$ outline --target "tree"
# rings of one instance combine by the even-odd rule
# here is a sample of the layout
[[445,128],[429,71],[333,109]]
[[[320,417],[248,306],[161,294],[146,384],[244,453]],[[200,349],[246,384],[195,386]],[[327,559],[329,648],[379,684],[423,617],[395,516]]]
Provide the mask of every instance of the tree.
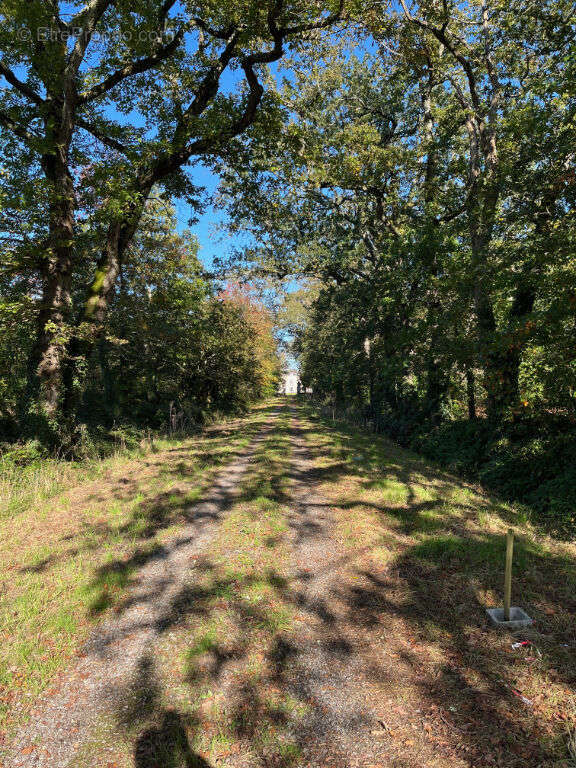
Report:
[[[532,119],[545,118],[550,130],[554,109],[550,89],[541,87],[542,72],[555,79],[560,93],[567,94],[563,75],[567,67],[564,44],[569,34],[571,11],[563,2],[547,2],[526,22],[522,20],[521,8],[496,0],[481,0],[461,6],[431,2],[410,4],[401,0],[404,17],[411,27],[418,30],[422,47],[437,83],[451,88],[460,109],[467,136],[467,178],[461,180],[466,189],[465,201],[472,279],[472,293],[477,329],[479,356],[484,369],[489,415],[496,418],[519,405],[519,369],[523,344],[522,327],[532,313],[536,298],[539,269],[532,258],[527,259],[512,290],[511,304],[503,319],[498,316],[493,277],[493,241],[498,232],[498,216],[511,182],[521,170],[514,144],[522,139],[515,131],[515,116],[519,111],[532,112]],[[541,230],[552,203],[566,188],[562,181],[547,178],[544,182],[531,217],[525,224]],[[564,173],[573,163],[573,152],[564,144]],[[533,160],[543,148],[532,144],[530,153]],[[560,132],[563,136],[568,127],[565,123]]]
[[[0,97],[0,123],[8,135],[3,139],[4,163],[9,172],[27,176],[28,182],[14,210],[17,218],[27,218],[25,238],[12,252],[40,277],[41,287],[36,336],[29,363],[29,398],[37,401],[39,412],[53,421],[73,414],[79,399],[73,395],[82,364],[103,332],[107,308],[122,265],[153,187],[160,184],[173,193],[195,197],[197,190],[181,170],[193,158],[209,158],[234,150],[234,141],[251,126],[263,101],[262,67],[282,58],[285,46],[297,46],[311,31],[329,27],[339,19],[343,4],[286,2],[204,2],[92,0],[76,5],[77,10],[67,17],[68,3],[34,1],[24,4],[12,0],[3,4],[0,35],[0,74],[7,84]],[[75,277],[90,262],[88,287],[80,304],[73,303]],[[234,94],[223,81],[225,71],[242,74],[244,85]]]
[[367,280],[381,288],[374,298],[396,308],[396,352],[401,355],[406,328],[413,334],[409,346],[426,372],[427,412],[439,414],[448,392],[451,365],[468,377],[470,411],[473,415],[473,370],[480,368],[488,414],[496,421],[519,410],[521,367],[529,346],[553,319],[548,310],[564,306],[562,328],[572,323],[568,300],[558,301],[561,285],[548,277],[571,257],[573,225],[570,213],[574,186],[573,59],[564,49],[570,40],[570,9],[562,2],[551,1],[527,17],[507,3],[472,2],[457,6],[427,2],[383,14],[381,6],[366,7],[362,19],[379,54],[345,60],[325,50],[321,68],[305,61],[298,81],[286,85],[279,97],[286,106],[285,124],[279,138],[280,151],[262,150],[249,175],[239,163],[239,174],[226,176],[229,207],[236,228],[251,228],[259,245],[244,255],[258,269],[278,274],[314,274],[330,285]]
[[[252,230],[260,246],[248,255],[250,269],[266,270],[282,278],[285,274],[313,275],[330,287],[326,293],[344,306],[351,317],[339,316],[340,324],[356,327],[354,349],[364,360],[364,340],[371,341],[370,378],[370,409],[377,412],[384,398],[398,402],[398,386],[385,378],[403,375],[407,348],[417,347],[420,365],[428,371],[427,410],[439,412],[449,378],[450,359],[440,349],[447,327],[455,328],[455,308],[462,303],[452,281],[438,279],[461,263],[458,244],[452,243],[456,214],[462,209],[461,191],[453,179],[448,158],[450,143],[457,128],[448,120],[440,128],[440,136],[432,136],[428,120],[421,120],[422,102],[427,93],[422,86],[423,69],[394,59],[380,60],[371,56],[345,61],[338,51],[325,54],[321,65],[305,67],[295,82],[286,85],[281,96],[287,107],[287,123],[274,156],[274,174],[266,169],[264,148],[248,178],[236,168],[225,179],[224,197],[236,228]],[[364,364],[351,370],[363,371]]]
[[[162,199],[149,201],[120,271],[118,288],[109,302],[106,332],[100,336],[93,355],[83,361],[82,377],[85,383],[78,411],[86,441],[72,441],[73,435],[62,434],[54,445],[61,455],[77,456],[106,438],[106,432],[115,426],[164,428],[175,414],[179,426],[201,423],[216,412],[236,413],[244,411],[251,403],[276,391],[280,363],[273,327],[273,316],[255,292],[231,284],[225,287],[207,276],[197,256],[198,244],[190,233],[177,234],[173,208]],[[15,440],[16,435],[18,397],[26,374],[26,354],[33,342],[34,311],[28,282],[10,279],[0,283],[0,392],[3,401],[0,416],[0,439]]]

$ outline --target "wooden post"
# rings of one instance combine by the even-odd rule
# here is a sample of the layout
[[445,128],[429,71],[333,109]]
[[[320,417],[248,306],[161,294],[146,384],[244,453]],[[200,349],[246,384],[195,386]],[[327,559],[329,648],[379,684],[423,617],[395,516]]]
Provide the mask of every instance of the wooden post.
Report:
[[504,621],[510,621],[511,594],[512,572],[513,551],[514,541],[513,529],[508,529],[507,536],[506,561],[505,570],[504,597]]

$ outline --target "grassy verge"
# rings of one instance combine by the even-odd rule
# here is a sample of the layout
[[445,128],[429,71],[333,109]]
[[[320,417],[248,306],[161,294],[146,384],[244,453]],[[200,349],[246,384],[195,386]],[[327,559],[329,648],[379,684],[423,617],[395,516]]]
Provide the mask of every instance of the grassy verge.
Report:
[[[383,437],[376,437],[340,423],[333,424],[303,405],[303,423],[323,481],[321,491],[334,505],[339,540],[354,558],[341,587],[348,597],[349,620],[359,628],[373,623],[378,638],[366,642],[385,643],[386,652],[402,670],[392,686],[382,684],[378,696],[393,707],[405,708],[404,722],[410,724],[415,712],[427,714],[413,728],[424,729],[430,738],[438,730],[433,717],[447,728],[438,745],[452,744],[455,758],[465,758],[475,765],[557,765],[553,760],[568,759],[569,743],[573,744],[576,704],[576,545],[537,532],[518,507],[497,501],[477,487],[441,471]],[[514,599],[536,620],[533,628],[516,636],[490,628],[484,609],[501,605],[506,528],[515,530]],[[397,730],[396,738],[414,739],[405,726]],[[520,640],[527,644],[513,647]]]
[[[249,443],[268,415],[268,407],[262,406],[245,419],[213,427],[192,439],[156,442],[154,451],[125,454],[71,466],[54,462],[44,468],[24,469],[4,507],[0,528],[0,556],[4,565],[0,579],[0,730],[10,730],[24,720],[35,697],[46,688],[75,653],[97,619],[121,599],[133,573],[145,556],[186,521],[187,510],[210,484],[216,471]],[[122,561],[123,568],[105,566]]]
[[[576,424],[575,416],[546,414],[537,418],[526,414],[516,420],[505,420],[501,423],[492,423],[485,418],[471,420],[445,421],[439,424],[431,423],[424,414],[414,411],[405,414],[383,413],[378,420],[381,431],[404,447],[412,450],[468,481],[481,483],[484,488],[506,500],[522,506],[527,519],[543,530],[566,539],[576,539]],[[357,424],[364,420],[359,415],[350,410],[346,416]]]

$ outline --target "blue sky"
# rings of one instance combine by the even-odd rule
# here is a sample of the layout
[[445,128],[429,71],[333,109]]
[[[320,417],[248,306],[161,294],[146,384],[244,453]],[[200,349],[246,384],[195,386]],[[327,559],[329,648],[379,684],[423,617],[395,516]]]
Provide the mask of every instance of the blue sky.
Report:
[[[214,210],[212,206],[208,205],[204,213],[200,215],[198,223],[189,226],[188,222],[191,215],[190,207],[185,201],[178,199],[175,202],[178,226],[179,231],[188,229],[197,236],[200,247],[200,259],[206,268],[211,268],[215,255],[222,256],[223,250],[230,250],[239,239],[217,230],[217,226],[225,223],[226,218],[222,212]],[[213,193],[218,183],[218,178],[208,169],[199,164],[195,167],[193,175],[194,183],[206,187],[208,193]]]

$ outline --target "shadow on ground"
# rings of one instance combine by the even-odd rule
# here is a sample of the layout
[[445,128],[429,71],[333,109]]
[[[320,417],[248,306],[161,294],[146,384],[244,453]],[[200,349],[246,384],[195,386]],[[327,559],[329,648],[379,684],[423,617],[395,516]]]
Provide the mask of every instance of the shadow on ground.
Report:
[[[233,501],[229,500],[221,503],[217,513],[204,511],[196,502],[210,500],[210,490],[213,480],[213,473],[189,489],[186,485],[186,477],[195,477],[199,466],[210,465],[212,470],[222,467],[239,457],[261,428],[262,422],[271,417],[277,407],[270,405],[258,410],[259,418],[256,422],[247,424],[242,431],[242,444],[231,451],[230,447],[234,432],[230,427],[212,428],[202,438],[202,450],[197,451],[193,461],[188,460],[186,449],[172,449],[179,459],[161,467],[165,475],[172,475],[176,481],[181,478],[183,487],[164,491],[142,501],[136,508],[127,522],[118,528],[112,529],[109,523],[90,523],[90,539],[96,535],[100,539],[113,535],[132,544],[132,551],[123,556],[110,560],[97,570],[87,589],[91,597],[90,613],[94,618],[114,606],[120,611],[126,607],[122,602],[136,572],[152,560],[164,556],[166,548],[156,539],[169,529],[186,526],[189,541],[208,522],[221,520]],[[137,495],[138,486],[129,484],[121,492],[119,499],[128,499]]]
[[[311,440],[311,454],[325,464],[292,475],[294,481],[310,488],[352,476],[364,489],[393,488],[399,504],[377,504],[358,497],[342,504],[345,515],[368,507],[393,555],[383,567],[370,557],[379,546],[356,545],[338,553],[324,567],[288,574],[268,559],[281,544],[281,536],[264,536],[261,547],[270,556],[244,569],[231,544],[230,562],[207,556],[195,565],[195,581],[174,597],[156,629],[167,639],[157,654],[145,656],[129,689],[118,693],[118,726],[132,739],[134,768],[205,768],[219,760],[277,768],[315,765],[352,768],[344,743],[363,729],[373,733],[374,753],[366,756],[366,765],[385,752],[392,768],[415,768],[420,765],[516,768],[550,764],[566,755],[566,708],[576,689],[575,562],[569,555],[553,554],[526,538],[517,543],[515,567],[523,603],[539,622],[527,651],[511,652],[509,636],[500,636],[488,627],[484,611],[486,595],[500,594],[503,538],[467,524],[479,515],[476,500],[454,498],[455,480],[398,450],[383,461],[377,448],[337,429],[339,443],[334,460],[325,461],[330,438]],[[342,703],[343,714],[334,716],[317,692],[353,666],[359,668],[367,691],[379,704],[380,719]],[[289,501],[282,462],[260,463],[246,483],[242,499],[248,504],[261,499],[279,507]],[[315,502],[300,504],[299,514],[290,518],[295,543],[332,535]],[[145,514],[151,532],[180,518],[186,504],[172,501],[167,509],[161,500]],[[159,553],[136,551],[130,560],[110,565],[95,581],[117,569],[122,586],[142,561]],[[331,661],[327,679],[315,678],[306,661],[314,652]],[[307,584],[328,574],[325,593],[310,597]],[[186,672],[175,681],[166,671],[177,659]],[[300,437],[318,438],[318,427],[313,423],[298,430]],[[302,631],[294,621],[305,614],[308,624]],[[434,498],[421,499],[425,488],[434,488]],[[350,457],[362,447],[362,460]],[[452,499],[446,515],[444,497]],[[418,751],[424,741],[429,752]]]

